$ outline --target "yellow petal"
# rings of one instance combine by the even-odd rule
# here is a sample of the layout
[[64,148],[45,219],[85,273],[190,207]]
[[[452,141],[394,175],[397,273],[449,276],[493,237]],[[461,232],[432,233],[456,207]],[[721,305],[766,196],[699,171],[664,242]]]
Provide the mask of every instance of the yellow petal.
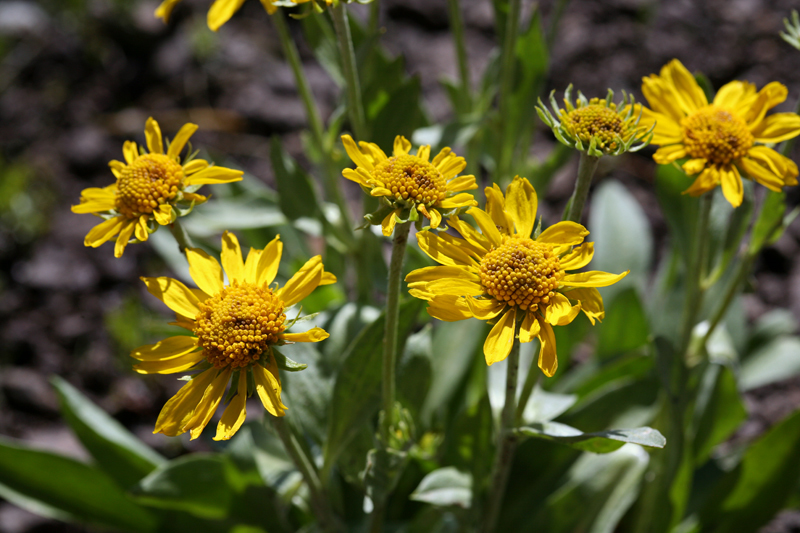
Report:
[[569,301],[563,294],[556,292],[547,305],[545,312],[545,318],[552,326],[563,326],[571,323],[580,311],[580,303],[574,306]]
[[243,175],[243,171],[217,166],[210,166],[187,177],[184,180],[185,185],[220,184],[236,182],[241,180]]
[[244,422],[246,417],[247,383],[247,371],[241,370],[239,374],[237,393],[226,408],[218,424],[216,436],[212,439],[216,441],[223,440],[228,440],[237,432]]
[[430,231],[421,231],[416,234],[418,243],[423,252],[437,262],[443,265],[454,266],[462,266],[474,264],[474,260],[461,248],[452,244],[448,243]]
[[440,151],[434,158],[431,162],[435,166],[437,166],[447,159],[453,156],[452,151],[450,147],[443,147]]
[[780,192],[784,184],[783,180],[770,169],[760,164],[756,160],[745,157],[737,161],[737,165],[741,166],[742,170],[752,179],[768,188],[776,192]]
[[244,264],[244,279],[249,283],[256,283],[257,279],[257,265],[264,250],[258,250],[251,247]]
[[91,199],[93,200],[84,201],[80,204],[71,206],[71,211],[74,213],[79,214],[100,213],[113,210],[116,206],[113,196],[111,198],[99,200]]
[[265,248],[259,259],[259,262],[256,270],[257,274],[257,279],[256,283],[260,286],[270,285],[274,280],[277,274],[283,249],[283,244],[280,240],[280,235],[277,235]]
[[785,101],[788,94],[788,89],[782,84],[778,82],[771,82],[761,89],[758,93],[754,101],[743,115],[745,121],[752,130],[758,129],[763,118],[768,110]]
[[142,281],[146,284],[148,292],[159,299],[173,311],[187,317],[194,318],[199,313],[199,309],[198,305],[200,301],[195,294],[180,281],[171,278],[163,277],[153,278],[141,277]]
[[382,228],[382,232],[385,237],[391,237],[394,231],[396,224],[397,219],[395,211],[391,211],[382,221],[381,224]]
[[350,135],[343,135],[341,137],[345,150],[350,158],[358,167],[362,167],[370,171],[374,170],[374,166],[371,160],[364,155]]
[[516,234],[524,237],[528,237],[532,234],[537,212],[538,202],[537,195],[533,187],[526,178],[517,177],[507,186],[505,208],[512,219],[516,229]]
[[504,310],[506,306],[505,302],[500,301],[493,299],[478,299],[467,297],[462,300],[466,303],[472,315],[476,318],[482,320],[492,320]]
[[466,303],[464,298],[453,296],[439,296],[430,300],[427,310],[429,315],[437,319],[447,322],[453,322],[462,320],[473,317],[473,316]]
[[333,273],[329,272],[323,272],[322,278],[320,282],[320,286],[329,285],[337,282],[337,278],[336,277]]
[[460,193],[454,196],[448,197],[437,205],[445,210],[460,207],[477,206],[477,202],[472,194],[464,192],[466,193]]
[[571,290],[565,294],[569,299],[578,300],[581,305],[581,309],[594,326],[595,321],[601,322],[605,317],[603,302],[602,297],[597,289],[592,287],[586,288],[577,288]]
[[499,319],[490,332],[484,344],[484,353],[487,365],[491,365],[507,358],[512,348],[514,340],[515,328],[516,308],[512,307]]
[[561,221],[549,227],[541,233],[537,241],[546,243],[575,246],[582,243],[585,236],[589,235],[589,231],[582,225],[571,221]]
[[267,13],[271,15],[275,13],[278,9],[278,6],[277,6],[273,4],[273,0],[261,0],[261,2]]
[[220,373],[207,388],[192,416],[186,423],[183,429],[191,432],[191,440],[198,438],[214,414],[222,399],[232,372],[229,368]]
[[682,142],[683,138],[683,131],[680,124],[667,115],[655,112],[639,104],[635,104],[632,113],[633,118],[641,116],[639,126],[647,132],[654,124],[652,143],[654,145],[669,145]]
[[321,256],[314,256],[303,265],[287,283],[276,292],[277,296],[283,300],[286,308],[290,307],[303,299],[319,286],[324,268],[321,260]]
[[182,127],[171,142],[167,154],[171,158],[177,159],[184,148],[189,139],[198,128],[197,124],[187,123]]
[[558,365],[555,336],[551,325],[546,322],[540,322],[540,331],[538,336],[541,344],[539,355],[538,366],[547,377],[553,377],[557,369]]
[[169,436],[176,436],[184,432],[183,426],[191,417],[206,389],[212,382],[217,374],[217,369],[210,368],[197,376],[181,388],[163,407],[156,422],[154,433],[162,433]]
[[448,219],[448,224],[454,229],[477,251],[481,257],[490,250],[491,245],[487,239],[477,231],[474,227],[454,216],[453,216]]
[[149,117],[146,122],[145,131],[146,142],[149,152],[155,154],[163,154],[163,144],[161,131],[157,122],[151,117]]
[[719,173],[715,167],[711,166],[706,168],[695,180],[691,186],[681,194],[689,194],[692,196],[699,196],[715,188],[719,184],[720,178]]
[[155,17],[162,19],[164,23],[168,23],[170,15],[175,6],[181,1],[179,0],[164,0],[157,8],[154,13]]
[[691,159],[685,162],[682,166],[682,168],[687,175],[693,175],[697,174],[701,172],[705,169],[707,162],[706,158],[698,158],[694,159]]
[[141,361],[159,361],[178,357],[194,351],[198,349],[197,338],[189,336],[174,336],[162,340],[155,344],[142,346],[132,351],[130,356]]
[[274,416],[284,416],[286,408],[282,403],[280,398],[281,394],[281,384],[278,375],[276,366],[270,366],[271,371],[259,365],[253,365],[252,370],[256,387],[256,391],[265,409]]
[[133,366],[134,371],[141,374],[169,374],[183,372],[189,369],[201,361],[206,359],[205,354],[201,351],[186,354],[173,358],[155,361],[145,361]]
[[714,105],[733,110],[737,109],[742,101],[755,93],[755,89],[753,85],[747,82],[738,81],[734,81],[725,85],[718,90],[713,101]]
[[415,156],[429,163],[431,149],[430,145],[424,145],[419,147]]
[[212,296],[222,291],[224,287],[223,278],[223,272],[219,262],[204,251],[200,249],[187,248],[186,253],[190,271],[190,275],[199,288],[208,295]]
[[214,31],[216,31],[230,19],[240,8],[244,2],[244,0],[216,0],[209,9],[207,17],[207,21],[208,27]]
[[408,154],[412,146],[410,142],[403,136],[399,135],[395,137],[393,148],[393,156],[409,155]]
[[90,246],[95,248],[98,247],[112,238],[117,235],[127,220],[127,218],[123,216],[117,216],[100,223],[89,231],[84,240],[84,245],[88,247]]
[[117,183],[113,183],[105,188],[98,188],[94,187],[85,189],[81,192],[81,202],[88,201],[102,201],[104,200],[113,202],[115,198],[117,187]]
[[734,208],[738,207],[742,203],[743,197],[743,184],[737,168],[731,165],[726,168],[724,167],[720,169],[722,191],[725,197]]
[[444,159],[437,165],[437,168],[440,172],[445,180],[450,180],[466,168],[466,162],[464,158],[456,156],[453,153],[452,156]]
[[674,144],[676,145],[664,146],[658,149],[653,156],[654,161],[659,164],[665,165],[682,158],[686,157],[687,153],[683,144]]
[[115,250],[114,254],[117,259],[122,256],[129,241],[132,237],[137,223],[135,219],[127,219],[123,225],[117,238],[115,245]]
[[492,217],[484,211],[478,208],[473,208],[466,212],[472,216],[481,230],[482,233],[494,247],[498,247],[502,245],[502,235],[498,230]]
[[576,270],[584,267],[591,261],[594,251],[594,243],[590,242],[575,248],[560,260],[560,265],[563,270]]
[[435,295],[473,296],[479,296],[485,293],[484,289],[480,283],[469,279],[459,278],[445,278],[432,281],[426,283],[425,290]]
[[132,141],[126,141],[123,145],[123,154],[124,158],[128,164],[132,164],[139,156],[138,149],[136,143]]
[[755,141],[763,143],[778,143],[795,137],[800,134],[800,116],[794,113],[777,113],[763,119],[752,131]]
[[679,60],[673,59],[667,66],[670,78],[676,90],[675,94],[681,104],[683,110],[686,114],[690,114],[709,104],[704,92],[697,82],[695,78],[683,65]]
[[384,187],[375,187],[371,190],[370,191],[370,195],[374,197],[389,196],[393,196],[393,193],[388,189]]
[[477,189],[478,187],[476,181],[475,175],[463,175],[453,179],[447,183],[447,191],[452,192],[458,192]]
[[209,163],[207,161],[199,159],[195,159],[183,165],[184,175],[187,176],[196,173],[209,167]]
[[154,217],[159,225],[166,225],[172,223],[172,206],[169,204],[161,204],[153,212]]
[[235,281],[241,283],[245,281],[244,272],[244,263],[242,257],[241,248],[237,238],[232,232],[225,231],[222,237],[221,262],[230,284]]
[[148,217],[145,213],[137,219],[134,233],[136,238],[140,241],[143,242],[147,241],[149,237],[149,233],[147,229],[147,225]]
[[365,187],[369,187],[367,181],[369,178],[368,176],[364,176],[364,174],[353,169],[345,169],[341,172],[345,178],[355,182]]
[[617,275],[599,271],[589,271],[581,273],[567,275],[562,279],[561,284],[565,286],[578,287],[606,287],[618,282],[626,276],[629,272],[629,270]]
[[530,342],[539,335],[540,330],[540,326],[535,314],[532,312],[527,312],[520,326],[519,339],[521,343],[526,343]]
[[472,272],[461,266],[432,266],[418,269],[411,272],[404,279],[408,283],[424,281],[424,282],[436,280],[443,278],[462,278],[480,283],[480,277],[476,273]]
[[288,342],[319,342],[328,338],[329,334],[323,328],[315,327],[312,329],[302,333],[284,333],[279,337]]
[[[685,115],[682,110],[680,102],[675,93],[674,85],[656,74],[643,78],[641,90],[654,112],[667,116],[674,122],[679,123]],[[662,68],[662,75],[664,75],[666,67]]]
[[[462,250],[464,252],[472,257],[475,261],[479,262],[487,252],[483,246],[475,246],[468,240],[455,237],[445,232],[439,232],[438,235],[442,241]],[[488,241],[489,240],[483,239],[486,243],[487,248],[489,246]]]
[[484,190],[486,198],[486,211],[494,222],[495,226],[502,234],[509,235],[513,235],[513,222],[510,216],[505,211],[505,199],[497,183],[490,187],[486,187]]
[[440,212],[434,208],[430,210],[431,220],[430,225],[434,230],[440,226],[442,220],[442,216]]

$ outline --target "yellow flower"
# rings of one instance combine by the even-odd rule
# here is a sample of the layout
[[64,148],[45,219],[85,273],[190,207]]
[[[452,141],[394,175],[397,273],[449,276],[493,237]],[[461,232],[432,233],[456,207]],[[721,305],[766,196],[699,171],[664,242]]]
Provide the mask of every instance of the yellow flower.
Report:
[[766,145],[784,141],[800,134],[800,116],[794,113],[778,113],[766,116],[768,110],[783,102],[787,96],[787,87],[777,82],[770,83],[757,92],[755,86],[747,82],[735,81],[727,84],[719,90],[710,104],[692,74],[676,58],[662,68],[660,74],[643,78],[642,91],[652,109],[636,104],[643,113],[641,124],[648,126],[655,124],[653,143],[661,146],[653,156],[658,164],[668,164],[681,159],[688,158],[681,166],[689,176],[700,174],[685,192],[697,197],[721,185],[725,197],[735,208],[740,205],[743,197],[742,174],[774,191],[780,191],[784,185],[797,185],[798,168],[796,164]]
[[[207,22],[210,29],[216,31],[223,25],[240,9],[245,0],[215,0],[209,9],[207,17]],[[318,4],[322,3],[328,5],[334,4],[334,0],[260,0],[269,15],[273,15],[281,6],[296,5],[312,2],[315,8],[320,9]],[[154,15],[167,23],[173,9],[182,0],[164,0],[157,8]]]
[[438,228],[443,217],[468,207],[478,206],[472,195],[463,191],[477,189],[474,175],[457,176],[466,166],[465,158],[456,156],[449,147],[444,148],[430,161],[430,145],[420,146],[415,155],[410,155],[411,143],[400,135],[395,138],[392,157],[388,157],[375,143],[360,142],[358,146],[350,135],[343,135],[342,139],[345,149],[357,168],[343,170],[343,176],[359,184],[373,196],[381,198],[385,208],[377,212],[382,214],[374,223],[380,222],[385,236],[391,236],[397,221],[418,220],[418,212],[430,220],[430,227]]
[[145,129],[146,142],[150,153],[140,152],[135,142],[127,140],[123,146],[123,153],[126,163],[114,160],[108,164],[118,181],[104,188],[89,188],[82,191],[79,205],[71,206],[74,213],[91,213],[106,219],[88,232],[84,242],[85,246],[98,247],[116,236],[115,257],[121,257],[127,244],[135,237],[135,242],[143,242],[160,225],[170,224],[178,217],[189,213],[195,204],[204,203],[207,198],[194,192],[204,184],[214,184],[240,181],[243,173],[237,170],[211,165],[206,161],[189,157],[181,163],[180,153],[199,126],[186,123],[169,145],[165,154],[159,124],[152,118],[148,118]]
[[605,317],[602,298],[596,288],[614,284],[626,276],[627,271],[617,275],[596,271],[567,274],[567,270],[581,269],[589,263],[593,255],[593,243],[582,243],[588,232],[582,225],[567,221],[559,222],[537,235],[533,234],[538,202],[536,192],[526,178],[517,178],[507,187],[505,199],[498,185],[486,189],[487,210],[474,208],[469,211],[481,231],[454,217],[448,223],[464,238],[457,238],[444,233],[420,232],[417,237],[420,248],[440,265],[415,270],[406,277],[412,296],[429,301],[428,313],[435,318],[446,321],[456,321],[471,318],[496,321],[484,344],[484,354],[489,365],[505,359],[512,349],[516,326],[519,322],[519,342],[526,343],[538,337],[541,344],[538,365],[547,377],[553,377],[558,365],[553,327],[568,324],[583,310],[592,323]]
[[[272,347],[294,342],[317,342],[328,338],[328,333],[317,327],[303,333],[284,333],[295,321],[286,322],[286,310],[301,301],[320,285],[334,283],[337,278],[324,270],[320,256],[312,257],[282,288],[270,289],[278,270],[283,245],[278,236],[262,250],[251,249],[245,262],[238,241],[233,234],[226,232],[222,239],[221,266],[217,260],[199,249],[186,249],[190,272],[199,289],[189,288],[179,281],[167,277],[143,278],[149,292],[164,302],[177,316],[176,325],[191,331],[194,336],[176,336],[134,350],[130,355],[141,362],[133,367],[140,374],[169,374],[192,370],[200,371],[167,402],[159,415],[154,432],[175,436],[190,430],[192,440],[199,436],[222,401],[227,385],[231,381],[230,401],[218,425],[215,440],[228,440],[244,422],[246,398],[256,392],[268,413],[283,417],[287,408],[281,401],[281,383],[278,372],[279,364]],[[229,282],[228,286],[223,284],[223,266]]]
[[619,155],[625,152],[634,152],[640,150],[649,143],[652,136],[652,126],[645,128],[639,124],[640,116],[633,113],[633,109],[629,104],[629,97],[623,93],[623,101],[618,104],[613,102],[614,92],[609,90],[605,99],[593,98],[589,100],[579,91],[577,100],[573,106],[571,95],[573,86],[569,85],[564,96],[565,109],[559,108],[554,97],[555,90],[550,95],[550,101],[554,114],[550,112],[540,99],[536,107],[538,115],[552,130],[554,134],[561,143],[596,157],[607,155]]

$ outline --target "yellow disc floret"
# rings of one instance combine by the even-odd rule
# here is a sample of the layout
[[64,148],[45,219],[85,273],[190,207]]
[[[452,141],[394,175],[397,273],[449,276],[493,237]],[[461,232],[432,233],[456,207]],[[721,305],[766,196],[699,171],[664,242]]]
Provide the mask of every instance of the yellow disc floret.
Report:
[[559,258],[555,253],[552,244],[537,242],[529,238],[505,237],[503,244],[487,253],[480,262],[480,275],[482,285],[493,298],[524,310],[536,310],[540,304],[547,304],[565,274],[561,267]]
[[377,165],[372,173],[376,180],[382,182],[384,187],[390,191],[396,200],[428,206],[445,199],[447,191],[447,186],[445,178],[435,166],[419,157],[410,155],[400,155],[391,157]]
[[574,137],[585,143],[590,143],[592,138],[596,138],[596,146],[600,149],[612,150],[616,149],[619,138],[624,137],[625,131],[625,122],[618,112],[614,103],[607,105],[605,100],[594,98],[589,101],[589,105],[579,107],[568,112],[562,110],[562,126]]
[[203,347],[208,361],[217,368],[223,368],[229,365],[233,368],[248,366],[259,359],[262,353],[268,350],[269,346],[278,342],[279,336],[285,329],[284,303],[268,288],[264,288],[248,283],[226,286],[222,291],[200,304],[200,312],[196,317],[196,324],[193,331],[198,338],[198,344]]
[[724,109],[715,105],[711,105],[699,110],[681,121],[684,132],[684,143],[686,151],[692,158],[702,158],[718,165],[726,165],[744,156],[753,145],[754,139],[745,122],[735,115]]
[[132,163],[121,169],[121,175],[118,179],[115,202],[116,208],[121,214],[129,218],[135,218],[143,214],[150,214],[161,204],[168,203],[176,196],[181,185],[184,175],[182,166],[164,154],[151,154],[141,155]]

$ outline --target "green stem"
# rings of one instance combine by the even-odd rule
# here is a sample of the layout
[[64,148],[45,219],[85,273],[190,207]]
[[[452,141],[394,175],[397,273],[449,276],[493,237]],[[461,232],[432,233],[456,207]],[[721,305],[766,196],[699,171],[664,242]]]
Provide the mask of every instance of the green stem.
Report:
[[755,258],[754,254],[747,252],[738,263],[736,271],[729,283],[724,296],[709,322],[709,326],[700,345],[704,349],[715,330],[724,317],[730,305],[739,291],[741,285],[746,279]]
[[515,144],[509,137],[510,131],[502,117],[510,117],[513,112],[511,108],[511,96],[515,74],[515,51],[519,27],[521,8],[521,0],[509,0],[509,10],[506,22],[506,27],[501,60],[501,72],[499,102],[499,107],[502,126],[502,133],[497,164],[497,176],[503,183],[511,180],[507,175],[510,166]]
[[[299,93],[304,106],[313,141],[322,158],[326,182],[326,189],[329,195],[339,208],[342,218],[342,224],[346,229],[348,246],[352,247],[353,243],[352,228],[352,223],[347,205],[342,192],[340,176],[336,172],[324,139],[324,125],[304,71],[298,50],[289,32],[283,10],[279,9],[272,17],[282,47],[283,53],[289,64],[294,75]],[[324,213],[319,215],[324,217]]]
[[687,269],[686,276],[687,281],[683,315],[684,319],[680,335],[681,340],[678,353],[684,363],[691,339],[691,335],[695,325],[703,299],[704,291],[701,285],[701,280],[705,278],[705,257],[708,240],[710,214],[714,190],[701,197],[691,259]]
[[340,2],[330,8],[339,46],[343,72],[347,87],[347,93],[348,109],[351,125],[356,138],[360,141],[368,138],[360,84],[356,68],[355,54],[348,20],[344,5]]
[[173,223],[169,224],[169,228],[178,245],[180,251],[185,255],[187,248],[195,248],[190,237],[181,223],[176,219]]
[[388,279],[386,311],[386,322],[383,343],[383,358],[382,391],[384,418],[381,430],[381,434],[384,444],[388,446],[391,428],[394,422],[393,418],[396,390],[395,382],[398,336],[399,300],[402,276],[402,266],[406,249],[411,221],[399,224],[395,227]]
[[507,359],[506,392],[500,427],[498,434],[496,454],[492,474],[488,497],[489,499],[484,518],[484,526],[482,530],[485,533],[493,533],[496,528],[505,492],[513,457],[517,442],[517,438],[513,431],[516,413],[516,395],[519,360],[519,350],[520,344],[517,337],[518,329],[515,324],[514,340],[511,351]]
[[369,26],[370,30],[373,35],[379,33],[380,21],[380,0],[373,0],[370,5]]
[[600,161],[600,157],[588,155],[586,152],[580,151],[580,156],[577,179],[575,184],[575,188],[569,204],[569,210],[565,220],[580,223],[582,214],[594,174]]
[[275,429],[287,452],[300,472],[309,489],[311,506],[324,531],[332,533],[344,531],[342,525],[329,506],[316,466],[306,453],[282,417],[271,417]]
[[540,382],[542,374],[538,366],[536,359],[536,354],[534,354],[534,358],[532,361],[517,404],[516,417],[516,421],[517,425],[522,425],[524,412],[531,395],[536,385]]
[[464,26],[459,3],[459,0],[448,0],[450,24],[453,35],[456,52],[461,84],[462,97],[467,105],[467,108],[471,110],[470,74],[464,34]]

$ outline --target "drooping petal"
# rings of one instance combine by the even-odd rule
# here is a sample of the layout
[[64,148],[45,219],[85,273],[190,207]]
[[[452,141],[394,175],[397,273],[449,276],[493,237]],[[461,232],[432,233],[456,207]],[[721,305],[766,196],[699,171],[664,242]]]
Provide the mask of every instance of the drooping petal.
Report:
[[323,272],[321,280],[319,286],[329,285],[337,282],[337,278],[336,277],[333,273],[329,272]]
[[561,284],[570,287],[606,287],[618,282],[626,276],[629,272],[629,270],[617,275],[599,271],[590,271],[581,273],[567,275],[562,279]]
[[241,249],[238,239],[233,233],[226,231],[222,237],[221,262],[230,284],[235,281],[241,283],[245,281],[244,272],[244,264],[242,256]]
[[584,243],[580,246],[575,248],[560,260],[560,265],[563,270],[576,270],[584,267],[591,261],[594,251],[594,243],[588,242],[589,243]]
[[688,194],[692,196],[699,196],[715,188],[719,183],[720,177],[716,167],[710,166],[705,169],[695,180],[691,186],[681,194]]
[[239,374],[237,393],[226,408],[218,424],[216,436],[212,439],[216,441],[223,440],[228,440],[237,432],[244,422],[246,417],[247,383],[247,371],[241,370]]
[[192,248],[186,248],[186,254],[189,265],[190,275],[199,288],[206,294],[212,296],[222,291],[224,287],[223,280],[223,272],[219,262],[204,251],[200,249]]
[[431,218],[430,227],[434,229],[438,228],[440,225],[442,220],[442,216],[440,212],[436,209],[431,209],[430,212]]
[[460,207],[476,206],[477,202],[472,194],[464,192],[446,198],[437,205],[445,210]]
[[280,240],[280,235],[277,235],[264,249],[263,253],[261,254],[257,268],[257,276],[256,283],[260,286],[270,285],[274,280],[277,274],[283,249],[283,244]]
[[127,220],[127,218],[123,216],[117,216],[103,222],[92,228],[86,236],[84,240],[84,246],[95,248],[98,247],[112,238],[117,235]]
[[750,158],[745,157],[736,162],[750,178],[763,185],[769,189],[776,192],[780,192],[784,185],[784,181],[769,168]]
[[120,230],[119,236],[117,237],[114,254],[117,259],[122,256],[129,241],[132,238],[136,224],[136,219],[127,219]]
[[195,294],[180,281],[166,277],[150,278],[142,276],[141,280],[146,284],[148,292],[162,301],[168,307],[175,312],[190,318],[196,317],[199,312],[199,305],[200,301]]
[[687,175],[691,176],[697,174],[701,172],[706,168],[707,160],[704,158],[696,158],[686,161],[681,167]]
[[499,247],[502,243],[502,238],[501,234],[498,230],[492,217],[484,211],[478,208],[472,208],[466,212],[472,216],[481,230],[482,233],[494,247]]
[[658,149],[653,156],[655,162],[662,165],[666,165],[682,158],[687,157],[687,153],[683,144],[676,144],[674,145],[664,146]]
[[135,236],[139,241],[143,242],[147,241],[149,237],[149,233],[147,229],[147,225],[148,217],[145,213],[136,220],[136,226],[134,232]]
[[172,206],[166,203],[158,206],[158,208],[153,211],[154,218],[159,225],[167,225],[172,223]]
[[720,169],[722,191],[725,197],[734,208],[738,207],[742,203],[743,197],[743,184],[737,168],[733,164]]
[[521,343],[526,343],[530,342],[539,335],[540,329],[540,325],[535,313],[531,312],[527,312],[520,326],[519,339]]
[[217,166],[210,166],[205,169],[188,176],[184,179],[184,183],[187,185],[222,184],[242,181],[243,171]]
[[512,348],[514,340],[515,329],[516,307],[511,307],[497,322],[493,327],[488,336],[484,344],[484,353],[487,365],[491,365],[507,358]]
[[463,299],[466,303],[470,311],[474,317],[480,320],[492,320],[504,310],[506,306],[505,302],[500,301],[493,299],[479,299],[468,297]]
[[795,137],[800,135],[800,115],[793,113],[776,113],[765,118],[751,131],[756,142],[767,143],[778,143]]
[[538,204],[538,197],[533,187],[526,178],[517,177],[507,186],[505,207],[507,212],[511,217],[514,223],[516,230],[516,234],[527,238],[531,236],[535,222]]
[[184,432],[185,423],[189,420],[205,392],[207,387],[212,383],[218,372],[216,368],[210,368],[197,376],[181,388],[163,407],[157,419],[153,433],[162,433],[168,436],[176,436]]
[[219,374],[206,389],[204,394],[191,417],[186,423],[184,427],[184,431],[190,431],[191,436],[191,440],[198,438],[216,411],[223,397],[232,373],[230,366]]
[[275,0],[261,0],[261,2],[263,6],[269,15],[273,15],[278,10],[278,6],[277,6],[272,2]]
[[283,300],[286,308],[290,307],[303,299],[319,286],[324,268],[321,260],[321,256],[314,256],[305,263],[283,287],[276,291],[276,295]]
[[[350,135],[343,135],[341,137],[345,150],[350,158],[358,167],[362,167],[370,171],[374,170],[374,166],[371,160],[364,155]],[[409,147],[410,149],[410,142]]]
[[276,366],[271,365],[269,370],[259,365],[253,365],[252,370],[256,387],[256,391],[265,409],[274,416],[284,416],[286,407],[281,400],[281,384],[278,375]]
[[771,82],[762,88],[758,93],[754,101],[749,107],[742,117],[748,125],[752,131],[758,129],[768,110],[785,101],[788,94],[788,90],[785,85],[778,82]]
[[394,231],[396,224],[397,219],[396,212],[392,211],[382,220],[381,224],[382,228],[382,232],[385,237],[391,237]]
[[329,337],[329,333],[319,327],[315,327],[310,330],[302,333],[284,333],[279,337],[288,342],[319,342],[328,338]]
[[196,124],[188,123],[183,125],[171,142],[168,149],[167,154],[170,158],[178,159],[180,154],[184,148],[189,139],[199,127]]
[[557,369],[558,365],[555,334],[550,324],[543,321],[539,321],[540,327],[539,338],[541,345],[538,362],[538,366],[547,377],[553,377]]
[[589,231],[582,225],[571,221],[561,221],[545,229],[540,235],[537,241],[542,242],[561,245],[569,245],[573,246],[581,244],[585,236],[589,235]]
[[194,351],[198,349],[197,338],[189,336],[184,336],[175,336],[164,339],[155,344],[141,346],[130,353],[131,357],[141,361],[159,361],[178,357]]
[[579,301],[581,305],[581,309],[594,326],[595,321],[601,322],[605,318],[605,314],[602,297],[597,289],[592,287],[580,288],[573,289],[566,293],[567,298]]
[[467,305],[464,298],[456,296],[437,296],[429,301],[429,305],[427,309],[428,314],[434,318],[447,322],[454,322],[474,317]]
[[134,371],[141,374],[169,374],[181,372],[188,370],[195,365],[206,358],[202,351],[193,352],[176,357],[168,359],[153,361],[144,361],[133,366]]
[[416,234],[418,243],[423,252],[437,262],[443,265],[454,266],[467,266],[475,263],[463,249],[448,243],[430,231],[421,231]]
[[362,186],[367,187],[369,186],[368,182],[369,176],[364,176],[364,174],[353,169],[344,169],[342,172],[343,176],[347,179],[355,182]]
[[208,26],[211,30],[216,31],[230,19],[240,8],[244,2],[244,0],[215,0],[208,12],[207,19]]
[[464,175],[456,177],[447,183],[447,190],[450,192],[458,192],[477,189],[478,187],[475,176],[473,175]]
[[145,134],[146,142],[149,152],[155,154],[163,154],[163,144],[161,131],[157,122],[151,117],[149,117],[146,122],[145,129]]
[[164,23],[168,23],[171,13],[174,8],[181,0],[164,0],[157,8],[154,13],[155,17],[162,19]]
[[556,292],[548,304],[545,310],[545,319],[553,326],[563,326],[571,323],[580,311],[580,303],[574,306],[569,301],[563,294]]

